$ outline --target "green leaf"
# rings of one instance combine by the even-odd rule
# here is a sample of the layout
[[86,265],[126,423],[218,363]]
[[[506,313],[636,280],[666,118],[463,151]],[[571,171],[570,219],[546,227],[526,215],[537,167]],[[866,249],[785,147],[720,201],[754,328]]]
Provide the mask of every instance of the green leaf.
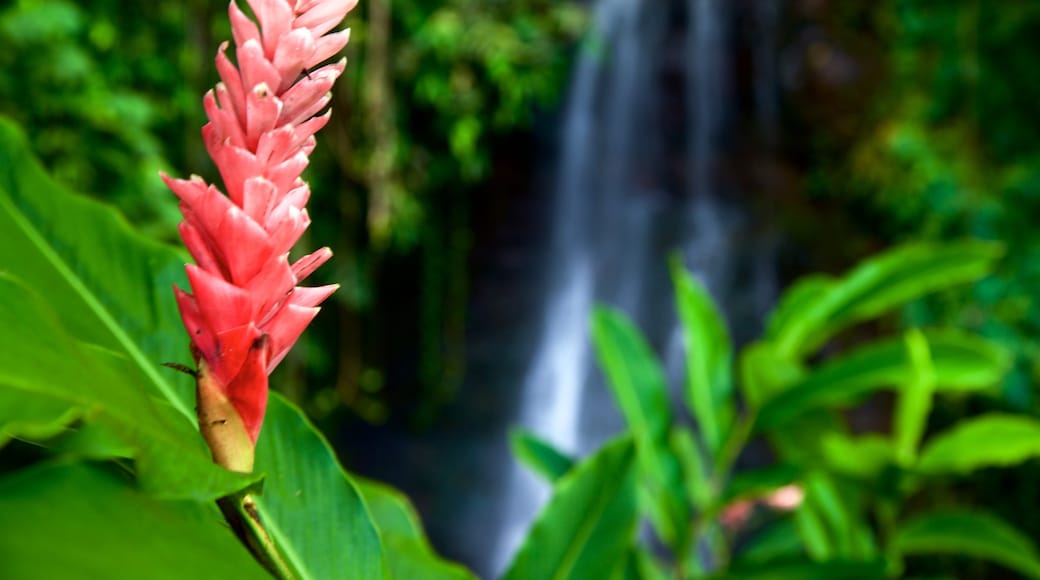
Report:
[[927,340],[919,330],[915,329],[906,334],[906,344],[911,370],[896,405],[894,421],[894,447],[897,460],[904,466],[909,466],[916,461],[919,443],[924,433],[932,406],[932,401],[936,380],[936,373],[931,357]]
[[731,341],[723,318],[715,306],[709,293],[684,269],[677,254],[670,261],[672,279],[675,287],[677,308],[682,325],[686,351],[686,368],[687,372],[686,401],[698,424],[699,431],[713,457],[718,453],[734,416],[731,368],[733,355]]
[[128,362],[116,354],[79,343],[67,334],[47,302],[30,289],[8,276],[0,274],[0,349],[0,422],[7,436],[41,439],[58,434],[60,428],[73,417],[97,425],[111,433],[134,460],[142,488],[158,496],[173,498],[214,499],[248,486],[260,478],[233,473],[213,464],[208,449],[196,430],[172,406],[149,395],[127,370]]
[[54,182],[31,155],[26,140],[17,127],[0,118],[0,231],[4,231],[4,243],[0,245],[0,261],[5,271],[38,291],[46,290],[47,302],[74,339],[112,351],[126,360],[127,379],[160,396],[182,414],[186,422],[194,424],[193,402],[194,385],[190,377],[159,367],[164,362],[191,363],[187,337],[174,329],[182,328],[171,290],[173,284],[185,285],[184,254],[134,233],[124,219],[111,208],[70,192]]
[[694,438],[693,434],[687,427],[679,425],[673,428],[671,440],[672,449],[679,461],[682,469],[683,480],[686,486],[686,493],[695,506],[701,509],[706,508],[712,498],[713,492],[711,483],[702,453]]
[[[899,388],[915,370],[902,340],[889,339],[862,347],[853,352],[831,360],[785,391],[768,401],[762,408],[758,418],[757,429],[775,429],[790,422],[808,410],[824,407],[844,407],[853,404],[865,395],[886,387]],[[988,388],[999,383],[1010,366],[1010,358],[1007,352],[994,343],[973,335],[950,331],[925,333],[930,350],[937,390],[967,391]]]
[[356,485],[340,466],[328,443],[298,409],[276,393],[271,393],[264,426],[256,447],[256,471],[267,473],[263,493],[256,502],[263,523],[281,550],[284,559],[301,579],[384,579],[387,573],[378,532]]
[[885,561],[880,559],[864,560],[834,559],[822,562],[814,562],[801,559],[784,559],[758,563],[736,562],[730,572],[721,577],[727,580],[879,580],[885,578]]
[[546,478],[550,482],[555,482],[567,472],[574,464],[574,459],[554,448],[551,444],[528,431],[521,429],[515,429],[510,432],[509,441],[513,455],[531,470]]
[[929,293],[976,280],[988,274],[1003,251],[997,244],[977,241],[965,241],[940,245],[922,243],[903,246],[889,251],[863,262],[841,279],[826,283],[822,278],[810,279],[783,300],[770,328],[769,337],[786,356],[798,358],[813,351],[838,332],[856,323],[875,317]]
[[36,465],[0,480],[0,559],[5,577],[25,579],[76,578],[139,578],[179,580],[185,578],[270,578],[226,527],[213,504],[160,501],[136,491],[123,480],[97,467],[81,464],[65,465]]
[[356,483],[379,530],[380,537],[388,556],[387,561],[391,578],[406,580],[417,578],[428,580],[471,580],[477,578],[462,566],[443,559],[436,554],[425,535],[418,515],[405,495],[386,485],[369,480],[358,479]]
[[829,469],[839,474],[862,479],[871,480],[879,476],[884,469],[895,462],[895,454],[892,443],[887,437],[879,435],[866,435],[856,438],[838,432],[830,432],[825,435],[822,441],[821,449],[824,461]]
[[623,574],[615,574],[614,577],[626,580],[671,580],[672,576],[664,565],[647,549],[637,545],[629,549]]
[[594,455],[575,466],[554,486],[554,494],[533,525],[528,536],[504,576],[505,580],[549,580],[607,578],[624,566],[627,549],[635,537],[637,510],[632,469],[634,451],[631,438],[625,437],[608,444]]
[[749,410],[759,409],[761,405],[803,378],[805,374],[805,368],[799,362],[781,355],[771,343],[759,341],[751,344],[744,348],[739,359],[742,392]]
[[985,467],[1014,465],[1040,455],[1040,421],[1029,417],[994,413],[963,421],[944,433],[938,434],[928,442],[920,457],[918,468],[925,473],[966,473]]
[[592,333],[599,361],[604,370],[609,385],[634,437],[646,497],[651,499],[649,505],[651,520],[658,533],[670,546],[683,546],[688,531],[689,517],[680,465],[668,446],[672,418],[664,375],[652,351],[639,332],[620,312],[600,306],[594,312]]
[[792,517],[784,517],[757,531],[739,550],[734,566],[738,566],[775,560],[792,559],[804,556],[806,550],[800,540],[798,529]]
[[1030,539],[1004,521],[986,513],[960,510],[926,514],[903,523],[892,537],[889,548],[901,555],[928,555],[941,554],[960,555],[992,561],[1031,578],[1040,578],[1040,555]]

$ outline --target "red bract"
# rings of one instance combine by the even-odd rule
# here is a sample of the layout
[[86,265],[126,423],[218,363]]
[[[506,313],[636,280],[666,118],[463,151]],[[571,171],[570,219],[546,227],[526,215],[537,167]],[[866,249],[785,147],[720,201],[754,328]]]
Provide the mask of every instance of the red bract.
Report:
[[205,144],[220,173],[227,195],[197,176],[185,180],[162,177],[179,199],[184,219],[178,229],[196,264],[185,265],[192,293],[175,288],[177,301],[200,371],[199,386],[212,384],[216,391],[200,397],[200,416],[214,417],[212,410],[204,414],[201,401],[215,396],[230,402],[253,444],[258,436],[267,402],[268,374],[278,365],[336,286],[300,287],[299,283],[332,255],[325,247],[290,264],[289,252],[310,223],[305,205],[311,192],[300,176],[315,145],[314,133],[328,122],[329,112],[315,116],[329,105],[331,87],[344,68],[346,59],[316,68],[341,50],[349,40],[349,30],[329,34],[355,5],[357,0],[247,0],[259,26],[232,1],[229,10],[235,44],[234,63],[226,55],[228,43],[222,44],[215,59],[221,82],[203,98],[209,122],[201,129]]

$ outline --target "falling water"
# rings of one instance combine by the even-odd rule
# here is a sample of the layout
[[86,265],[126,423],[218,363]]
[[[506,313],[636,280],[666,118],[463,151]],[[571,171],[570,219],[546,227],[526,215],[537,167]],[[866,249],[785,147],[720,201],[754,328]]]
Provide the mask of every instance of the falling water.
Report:
[[[727,50],[728,0],[597,0],[593,10],[593,24],[575,69],[561,136],[563,146],[552,210],[552,237],[545,264],[548,271],[539,342],[525,380],[519,423],[567,452],[582,456],[625,427],[595,363],[588,330],[592,306],[601,302],[623,310],[638,323],[658,352],[664,352],[672,384],[678,386],[682,368],[682,343],[673,308],[666,253],[679,248],[687,264],[715,296],[727,296],[724,307],[741,300],[736,285],[758,290],[755,309],[763,309],[770,297],[770,268],[754,268],[749,280],[732,265],[739,261],[734,233],[742,227],[743,211],[725,200],[716,168],[730,111]],[[504,568],[548,494],[548,487],[515,465],[505,498],[505,522],[495,558],[497,570]]]

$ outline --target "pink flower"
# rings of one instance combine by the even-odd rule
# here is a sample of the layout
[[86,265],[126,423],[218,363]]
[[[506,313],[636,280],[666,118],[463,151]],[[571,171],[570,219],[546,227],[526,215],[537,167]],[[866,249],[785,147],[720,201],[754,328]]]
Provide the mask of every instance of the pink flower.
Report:
[[[227,57],[227,41],[219,49],[215,63],[222,81],[203,98],[209,122],[201,130],[207,149],[219,170],[227,195],[197,176],[184,180],[161,176],[179,199],[184,219],[178,230],[196,264],[185,265],[192,293],[174,287],[183,322],[189,334],[199,371],[200,422],[233,422],[244,427],[251,448],[259,434],[267,402],[268,374],[277,366],[337,286],[301,287],[298,283],[331,257],[331,251],[324,247],[290,264],[289,252],[310,223],[305,205],[311,192],[300,176],[316,143],[313,135],[329,121],[329,112],[318,115],[330,103],[330,89],[345,67],[345,59],[316,68],[339,52],[348,42],[350,29],[329,34],[358,0],[247,0],[259,26],[232,1],[229,10],[235,44],[235,64]],[[223,401],[224,412],[202,408],[215,397]],[[238,417],[226,417],[231,407]]]

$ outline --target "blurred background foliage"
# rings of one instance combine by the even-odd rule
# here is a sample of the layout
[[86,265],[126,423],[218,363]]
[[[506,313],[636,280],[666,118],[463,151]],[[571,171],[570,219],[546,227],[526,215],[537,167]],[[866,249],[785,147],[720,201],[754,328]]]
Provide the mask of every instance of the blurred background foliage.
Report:
[[[1036,337],[1040,324],[1040,311],[1034,298],[1040,279],[1040,239],[1034,224],[1040,208],[1040,144],[1034,134],[1040,114],[1040,79],[1031,73],[1040,44],[1035,32],[1040,24],[1040,4],[1003,1],[967,2],[889,0],[857,8],[848,1],[843,16],[825,24],[833,38],[844,33],[843,50],[866,52],[856,56],[879,70],[868,91],[856,98],[865,113],[816,126],[808,155],[807,190],[818,201],[837,204],[873,245],[918,239],[947,240],[969,236],[1003,241],[1007,254],[998,274],[962,293],[913,306],[907,316],[918,324],[941,319],[974,328],[1005,343],[1017,353],[1018,363],[1004,386],[1008,402],[1020,409],[1037,410],[1034,387],[1040,374]],[[839,121],[849,126],[849,130],[833,130]],[[816,60],[834,58],[825,50]]]

